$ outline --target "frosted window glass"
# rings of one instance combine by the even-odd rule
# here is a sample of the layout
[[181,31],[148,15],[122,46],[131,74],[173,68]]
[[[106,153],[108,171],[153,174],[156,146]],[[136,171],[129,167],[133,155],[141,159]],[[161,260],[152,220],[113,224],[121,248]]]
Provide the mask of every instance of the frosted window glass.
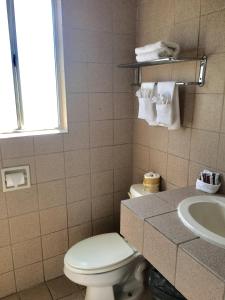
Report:
[[0,0],[0,132],[8,132],[12,131],[17,128],[17,122],[15,102],[14,86],[13,77],[11,58],[11,53],[10,46],[8,25],[6,4],[6,0]]
[[24,116],[24,130],[31,130],[52,129],[58,127],[58,109],[57,92],[55,66],[54,45],[52,10],[51,0],[14,0],[18,53],[23,106]]

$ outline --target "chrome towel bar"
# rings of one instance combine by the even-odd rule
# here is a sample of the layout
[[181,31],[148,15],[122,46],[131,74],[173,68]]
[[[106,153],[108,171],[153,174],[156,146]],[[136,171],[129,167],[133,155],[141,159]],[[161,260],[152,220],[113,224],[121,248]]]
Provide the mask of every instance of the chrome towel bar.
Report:
[[199,74],[198,81],[196,82],[187,82],[179,81],[175,83],[178,85],[183,86],[187,86],[194,85],[202,87],[205,83],[206,72],[207,60],[207,56],[203,56],[201,59],[195,58],[164,58],[151,61],[143,62],[139,63],[121,64],[117,66],[120,68],[127,68],[134,69],[135,73],[134,72],[135,79],[133,84],[132,85],[136,86],[140,86],[142,82],[142,76],[141,71],[143,67],[147,67],[151,66],[167,64],[180,63],[188,62],[193,61],[199,61],[200,64],[199,69]]

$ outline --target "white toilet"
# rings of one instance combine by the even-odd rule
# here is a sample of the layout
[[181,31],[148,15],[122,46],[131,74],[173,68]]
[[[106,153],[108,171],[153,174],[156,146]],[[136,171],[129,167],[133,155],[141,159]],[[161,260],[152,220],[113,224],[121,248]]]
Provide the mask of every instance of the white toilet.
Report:
[[[143,281],[144,279],[143,272],[146,266],[143,256],[133,248],[117,233],[109,233],[91,237],[80,242],[71,247],[66,254],[64,260],[64,273],[71,281],[87,287],[85,300],[140,300],[144,289]],[[130,198],[139,197],[150,193],[145,191],[142,184],[131,185],[130,194]]]

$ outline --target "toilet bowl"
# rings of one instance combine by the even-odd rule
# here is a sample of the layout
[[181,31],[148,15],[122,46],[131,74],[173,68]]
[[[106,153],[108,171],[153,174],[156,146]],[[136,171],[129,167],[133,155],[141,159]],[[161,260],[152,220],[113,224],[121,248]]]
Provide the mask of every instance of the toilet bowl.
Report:
[[145,267],[145,262],[143,257],[133,248],[117,233],[109,233],[91,237],[80,242],[71,247],[66,254],[64,260],[64,273],[71,281],[87,287],[85,300],[112,300],[119,299],[124,300],[128,299],[133,300],[139,299],[139,295],[143,292],[143,271]]

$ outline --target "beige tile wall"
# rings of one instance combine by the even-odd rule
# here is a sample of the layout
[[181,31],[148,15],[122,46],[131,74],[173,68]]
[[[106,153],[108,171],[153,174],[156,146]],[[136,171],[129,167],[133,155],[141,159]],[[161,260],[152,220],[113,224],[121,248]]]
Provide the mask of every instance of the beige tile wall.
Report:
[[[206,78],[206,85],[201,88],[186,87],[180,88],[180,100],[181,106],[182,128],[176,131],[169,131],[164,128],[157,128],[149,127],[145,121],[135,119],[134,124],[133,182],[142,181],[143,174],[149,169],[162,174],[162,189],[180,187],[194,184],[197,175],[202,169],[207,168],[225,173],[225,147],[224,136],[225,112],[224,99],[225,75],[225,2],[218,0],[211,1],[207,0],[140,0],[138,4],[137,25],[137,45],[142,45],[160,40],[172,40],[181,44],[182,56],[191,57],[189,56],[200,57],[204,54],[209,56]],[[180,80],[193,81],[198,77],[198,67],[194,61],[175,65],[146,68],[143,73],[146,81]],[[137,112],[137,103],[135,107]]]
[[[69,246],[90,235],[114,230],[119,221],[119,208],[120,200],[125,198],[133,176],[133,182],[141,182],[144,172],[150,169],[160,173],[162,177],[162,189],[169,189],[194,184],[197,173],[205,167],[225,173],[225,114],[224,97],[225,75],[225,29],[224,22],[225,8],[224,1],[218,0],[137,0],[138,8],[135,0],[63,0],[63,18],[65,62],[69,133],[62,135],[31,137],[1,141],[0,167],[4,167],[28,164],[31,170],[32,189],[4,194],[0,189],[0,297],[61,275],[64,253]],[[134,91],[130,86],[133,74],[127,70],[118,69],[117,64],[133,60],[133,50],[135,46],[135,30],[136,32],[136,46],[159,40],[173,40],[181,44],[182,56],[200,56],[204,53],[209,56],[206,84],[203,88],[184,87],[180,91],[181,114],[183,127],[178,131],[169,131],[164,128],[151,128],[143,121],[135,119],[133,123],[133,99]],[[147,68],[143,72],[144,80],[150,81],[171,80],[181,80],[194,81],[198,70],[196,63],[192,62],[178,65]],[[134,111],[137,112],[137,102]]]
[[131,74],[126,70],[119,70],[116,65],[127,60],[131,61],[135,44],[135,30],[136,0],[63,0],[63,19],[65,62],[69,134],[43,136],[4,140],[0,142],[0,167],[16,166],[25,164],[30,166],[32,186],[30,189],[7,193],[0,193],[0,298],[4,296],[58,276],[62,274],[63,256],[68,247],[90,235],[114,230],[119,221],[119,201],[125,198],[131,182],[133,108],[132,91],[130,86]]

